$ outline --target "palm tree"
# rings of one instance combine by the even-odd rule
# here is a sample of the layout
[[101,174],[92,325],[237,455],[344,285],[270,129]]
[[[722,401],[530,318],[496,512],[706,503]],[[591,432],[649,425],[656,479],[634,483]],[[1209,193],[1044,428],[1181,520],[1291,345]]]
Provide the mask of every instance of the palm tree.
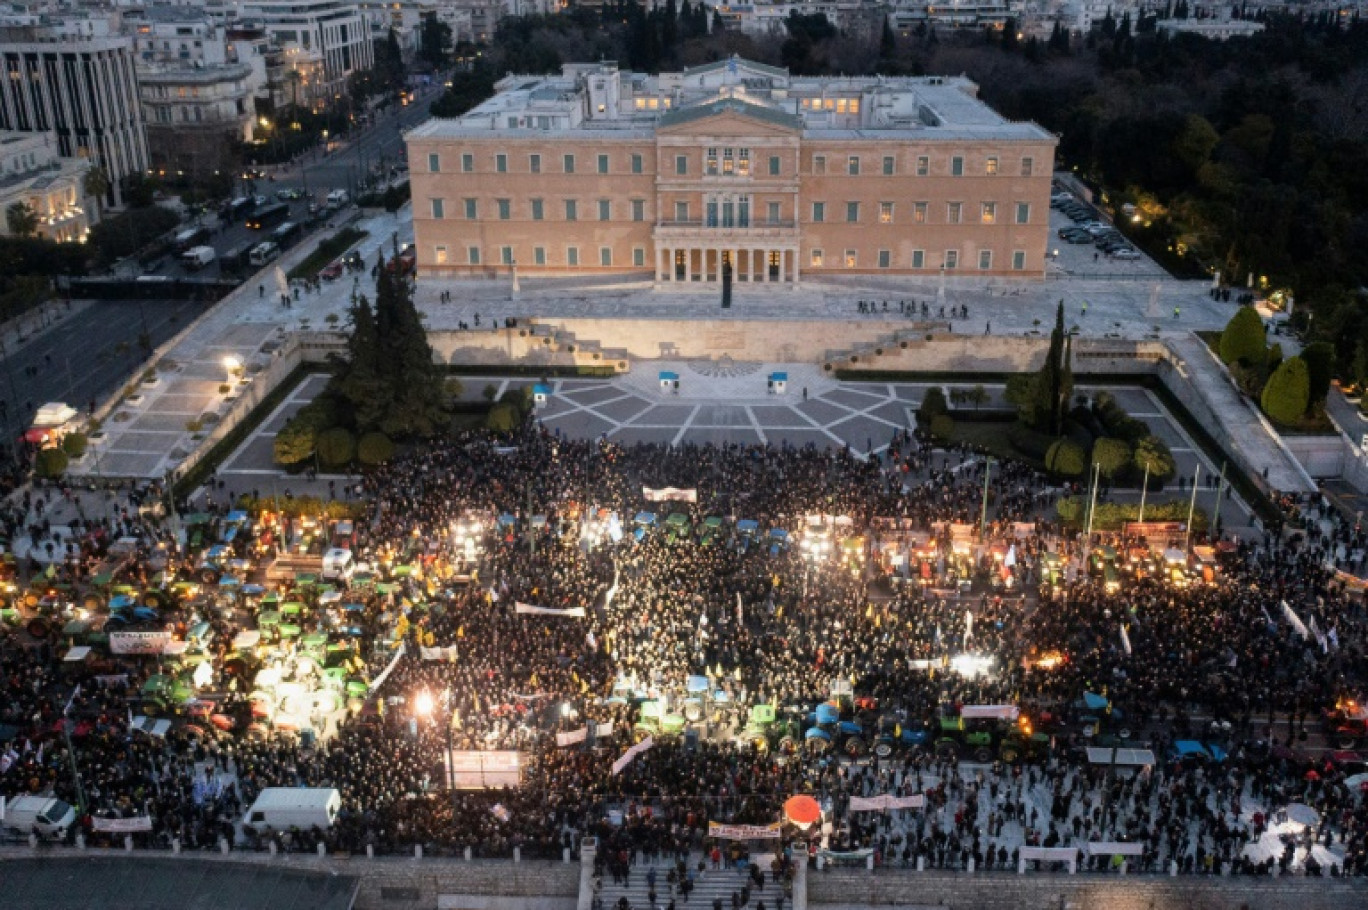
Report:
[[6,211],[6,222],[10,234],[19,238],[26,238],[31,236],[36,232],[39,221],[39,215],[32,207],[25,202],[21,201],[10,205]]
[[299,87],[303,79],[302,74],[296,69],[292,69],[288,72],[286,77],[291,86],[292,100],[292,106],[297,112],[298,108],[298,93]]
[[107,173],[100,167],[96,166],[87,171],[84,178],[83,189],[86,196],[94,199],[96,210],[96,222],[102,217],[102,207],[103,201],[110,188],[110,183]]

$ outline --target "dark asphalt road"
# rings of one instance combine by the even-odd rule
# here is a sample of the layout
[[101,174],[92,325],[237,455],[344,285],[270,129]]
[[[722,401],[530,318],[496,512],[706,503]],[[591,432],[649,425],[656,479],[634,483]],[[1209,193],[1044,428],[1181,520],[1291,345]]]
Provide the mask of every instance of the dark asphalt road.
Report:
[[0,364],[0,399],[6,404],[6,439],[13,439],[29,426],[36,408],[47,402],[60,401],[82,410],[128,381],[147,356],[137,343],[144,322],[154,348],[177,333],[203,310],[203,304],[175,301],[95,301],[79,312],[64,317],[61,323],[14,351]]

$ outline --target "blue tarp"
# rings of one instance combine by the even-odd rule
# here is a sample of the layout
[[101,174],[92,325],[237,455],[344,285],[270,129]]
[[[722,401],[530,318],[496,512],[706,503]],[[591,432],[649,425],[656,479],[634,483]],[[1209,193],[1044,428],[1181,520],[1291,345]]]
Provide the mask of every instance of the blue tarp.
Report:
[[677,373],[669,371],[659,371],[659,379],[662,381],[676,381],[680,378]]
[[656,514],[649,512],[638,512],[634,519],[634,523],[640,526],[654,526],[656,522]]
[[742,519],[736,522],[736,527],[739,532],[746,534],[755,533],[758,529],[758,521],[747,519]]

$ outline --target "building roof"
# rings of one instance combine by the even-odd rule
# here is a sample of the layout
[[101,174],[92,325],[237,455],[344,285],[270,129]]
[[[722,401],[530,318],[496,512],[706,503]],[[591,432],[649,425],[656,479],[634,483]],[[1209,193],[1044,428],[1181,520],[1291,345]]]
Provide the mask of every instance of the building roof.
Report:
[[662,128],[690,122],[726,113],[734,113],[791,129],[801,130],[804,124],[798,117],[784,112],[748,102],[738,98],[722,98],[714,101],[670,110],[659,118],[657,126]]

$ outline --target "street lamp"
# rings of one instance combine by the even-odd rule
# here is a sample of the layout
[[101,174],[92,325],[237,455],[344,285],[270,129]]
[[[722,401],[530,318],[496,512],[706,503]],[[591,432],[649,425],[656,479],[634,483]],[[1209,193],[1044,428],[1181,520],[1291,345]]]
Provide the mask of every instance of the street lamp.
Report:
[[427,690],[422,690],[414,697],[413,706],[413,710],[416,715],[424,719],[430,718],[434,709],[434,702],[432,696]]
[[231,380],[237,377],[242,367],[242,362],[236,355],[228,355],[223,358],[223,364],[228,374],[228,378]]

